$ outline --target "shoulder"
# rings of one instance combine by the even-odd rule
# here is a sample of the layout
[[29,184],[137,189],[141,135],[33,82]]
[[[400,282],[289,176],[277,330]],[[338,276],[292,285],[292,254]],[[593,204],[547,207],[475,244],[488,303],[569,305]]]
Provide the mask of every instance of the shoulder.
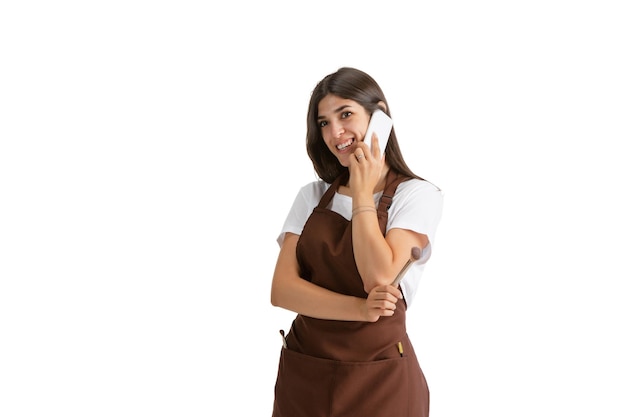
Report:
[[331,185],[321,180],[316,180],[318,181],[313,181],[301,187],[298,193],[297,198],[299,200],[306,203],[308,205],[313,203],[317,204],[323,195],[328,189]]
[[289,211],[277,240],[282,247],[285,234],[288,232],[300,235],[309,216],[319,202],[324,193],[330,185],[320,180],[309,183],[301,187],[298,192]]
[[434,229],[439,222],[443,208],[443,192],[435,185],[427,181],[419,179],[410,179],[399,184],[389,209],[389,219],[388,228],[397,227],[409,229],[422,233],[430,235],[434,233]]
[[290,212],[290,217],[297,219],[298,223],[304,221],[318,204],[325,191],[331,186],[329,184],[321,180],[317,180],[306,184],[300,188],[293,202]]
[[432,183],[425,180],[412,178],[399,184],[395,195],[400,199],[415,200],[429,200],[433,202],[441,202],[443,199],[443,191]]

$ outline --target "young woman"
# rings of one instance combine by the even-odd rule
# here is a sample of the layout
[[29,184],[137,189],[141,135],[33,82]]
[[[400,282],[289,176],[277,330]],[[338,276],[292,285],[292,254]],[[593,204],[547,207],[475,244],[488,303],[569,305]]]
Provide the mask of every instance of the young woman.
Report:
[[[371,149],[362,142],[372,113],[379,108],[389,115],[389,106],[379,85],[368,74],[353,68],[342,68],[320,80],[312,94],[308,110],[306,143],[308,154],[320,179],[301,187],[278,238],[280,248],[272,283],[271,304],[298,313],[283,343],[275,388],[273,417],[322,416],[429,416],[429,390],[406,331],[405,314],[412,301],[441,216],[443,195],[437,187],[414,174],[404,161],[393,129],[385,149],[379,149],[377,135],[373,136]],[[399,286],[391,284],[407,263],[415,247],[421,248],[422,260],[409,268]]]

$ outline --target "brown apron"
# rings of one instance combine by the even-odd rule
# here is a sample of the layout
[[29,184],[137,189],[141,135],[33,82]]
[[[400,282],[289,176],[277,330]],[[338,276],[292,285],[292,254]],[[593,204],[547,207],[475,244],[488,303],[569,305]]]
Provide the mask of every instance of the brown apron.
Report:
[[[427,417],[429,412],[429,390],[407,334],[405,325],[406,303],[399,300],[394,316],[382,317],[375,323],[316,319],[302,315],[297,315],[286,338],[287,347],[281,350],[275,393],[273,417]],[[352,222],[327,208],[339,186],[348,179],[344,176],[337,179],[323,196],[306,223],[299,239],[296,251],[302,277],[318,285],[339,293],[367,298],[353,255],[352,240]],[[390,171],[378,208],[379,223],[382,233],[386,234],[387,212],[398,184],[407,179]],[[399,350],[398,343],[402,343],[403,355]]]

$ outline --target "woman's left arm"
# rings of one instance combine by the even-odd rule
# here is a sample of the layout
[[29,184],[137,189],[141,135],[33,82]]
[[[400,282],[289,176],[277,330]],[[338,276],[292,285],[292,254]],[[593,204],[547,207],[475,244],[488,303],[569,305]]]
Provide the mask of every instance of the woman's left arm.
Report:
[[410,230],[396,228],[389,230],[385,238],[381,233],[376,213],[372,211],[364,211],[355,214],[352,220],[353,226],[352,234],[353,240],[353,250],[356,264],[362,279],[365,291],[369,293],[371,289],[377,286],[391,284],[410,257],[412,248],[416,246],[422,249],[428,244],[428,236]]
[[376,207],[373,196],[373,191],[376,185],[384,175],[386,166],[378,145],[378,139],[375,134],[372,141],[372,151],[361,142],[356,145],[363,152],[364,158],[360,161],[355,156],[351,159],[349,168],[353,207],[352,230],[353,251],[357,267],[362,279],[365,291],[369,294],[372,289],[380,285],[390,285],[410,257],[412,248],[416,246],[422,249],[429,243],[428,236],[408,229],[394,228],[388,231],[384,237],[381,231],[377,216]]

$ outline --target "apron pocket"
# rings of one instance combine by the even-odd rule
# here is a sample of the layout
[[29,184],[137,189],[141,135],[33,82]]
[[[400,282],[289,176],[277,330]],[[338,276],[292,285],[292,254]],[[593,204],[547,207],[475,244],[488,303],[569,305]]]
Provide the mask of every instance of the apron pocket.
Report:
[[280,357],[277,380],[275,386],[275,396],[273,417],[327,417],[329,413],[330,393],[332,388],[333,372],[332,361],[316,358],[283,348]]
[[409,372],[412,358],[406,357],[369,362],[342,362],[338,363],[334,373],[332,404],[330,415],[339,417],[388,416],[400,417],[408,415],[411,390]]
[[368,362],[347,362],[318,358],[282,348],[275,388],[274,417],[328,417],[368,417],[399,417],[411,415],[423,400],[428,401],[428,389],[417,382],[423,379],[415,356],[407,356]]

